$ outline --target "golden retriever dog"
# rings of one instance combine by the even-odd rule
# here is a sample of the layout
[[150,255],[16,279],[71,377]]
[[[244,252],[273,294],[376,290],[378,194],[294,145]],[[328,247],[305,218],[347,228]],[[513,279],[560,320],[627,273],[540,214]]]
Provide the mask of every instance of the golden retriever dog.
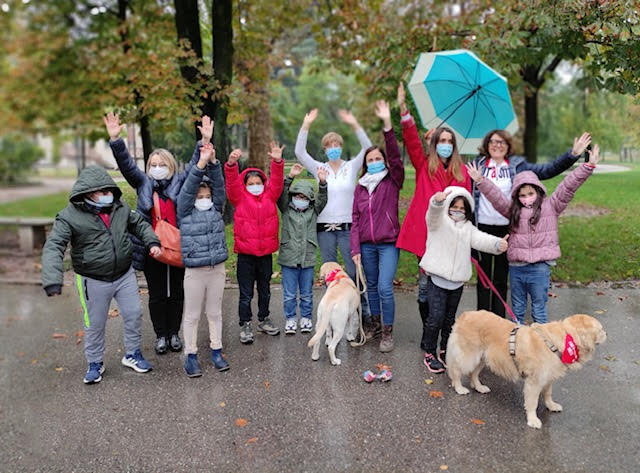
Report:
[[[606,334],[600,322],[593,317],[582,314],[573,315],[561,321],[519,327],[515,337],[515,357],[510,354],[509,342],[510,334],[516,324],[487,311],[464,311],[454,325],[448,342],[446,354],[447,372],[454,388],[458,394],[468,394],[469,390],[460,382],[463,376],[470,375],[470,386],[480,393],[487,393],[491,390],[480,382],[479,375],[485,364],[495,374],[513,382],[524,379],[524,404],[528,425],[534,428],[541,428],[541,422],[536,413],[539,397],[542,392],[546,407],[553,412],[562,412],[562,406],[552,400],[552,383],[563,376],[567,371],[581,368],[583,364],[592,358],[596,345],[605,341]],[[571,335],[578,349],[578,359],[570,364],[563,363],[558,355],[551,350],[544,338],[557,347],[561,356],[565,348],[567,334]]]
[[308,347],[313,347],[312,360],[318,361],[321,337],[326,333],[326,342],[330,360],[333,365],[341,365],[341,360],[335,356],[336,346],[347,329],[347,340],[354,340],[355,336],[351,331],[354,324],[354,318],[358,318],[358,308],[360,301],[360,294],[353,281],[337,262],[326,262],[321,266],[320,275],[326,281],[327,289],[318,306],[316,328],[315,334],[308,342]]

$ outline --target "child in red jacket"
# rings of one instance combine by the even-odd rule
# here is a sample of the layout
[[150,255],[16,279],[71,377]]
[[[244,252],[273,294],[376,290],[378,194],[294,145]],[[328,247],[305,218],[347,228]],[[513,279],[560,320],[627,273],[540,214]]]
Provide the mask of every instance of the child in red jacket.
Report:
[[270,180],[261,169],[248,168],[241,173],[238,172],[238,161],[241,156],[241,150],[237,149],[232,151],[224,168],[227,195],[234,208],[234,252],[238,254],[237,261],[237,276],[240,293],[239,299],[240,343],[249,344],[253,342],[251,302],[255,282],[258,290],[258,322],[257,330],[271,335],[279,335],[279,329],[269,320],[270,282],[272,271],[272,253],[278,250],[279,244],[278,236],[279,222],[277,202],[283,190],[284,172],[284,162],[281,155],[285,145],[281,147],[272,142],[270,155],[271,163]]

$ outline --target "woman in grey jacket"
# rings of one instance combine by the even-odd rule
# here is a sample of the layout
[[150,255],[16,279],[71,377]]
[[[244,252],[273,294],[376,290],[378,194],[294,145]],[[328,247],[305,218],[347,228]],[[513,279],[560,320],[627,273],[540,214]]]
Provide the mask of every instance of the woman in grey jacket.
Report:
[[185,267],[184,287],[185,297],[183,328],[186,358],[184,368],[189,377],[200,377],[202,372],[197,359],[197,333],[202,304],[205,300],[205,309],[209,323],[211,358],[213,364],[218,371],[225,371],[230,367],[222,355],[221,333],[222,329],[222,299],[225,281],[225,262],[228,255],[222,211],[226,196],[220,161],[216,160],[214,147],[209,143],[201,147],[199,159],[196,165],[191,168],[178,197],[178,223],[180,228],[182,257]]

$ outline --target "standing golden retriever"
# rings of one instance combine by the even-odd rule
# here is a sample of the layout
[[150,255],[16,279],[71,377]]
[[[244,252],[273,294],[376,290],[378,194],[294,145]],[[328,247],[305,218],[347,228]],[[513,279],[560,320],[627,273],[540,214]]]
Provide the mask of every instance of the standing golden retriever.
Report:
[[313,337],[308,342],[308,347],[313,347],[312,360],[319,360],[320,339],[326,332],[326,338],[330,360],[333,365],[341,365],[341,360],[335,356],[336,346],[342,338],[346,328],[347,333],[346,340],[354,340],[356,334],[350,333],[358,316],[358,309],[360,302],[360,294],[353,281],[337,262],[326,262],[321,266],[320,275],[327,282],[327,291],[318,305],[317,314],[316,331]]
[[[540,393],[543,394],[545,405],[550,411],[557,412],[562,411],[562,406],[552,400],[552,383],[571,369],[578,369],[593,356],[596,345],[605,341],[606,334],[600,322],[591,316],[580,314],[570,316],[561,321],[520,327],[515,336],[515,357],[510,354],[510,333],[517,325],[488,311],[467,311],[460,315],[454,326],[448,342],[446,354],[447,371],[453,386],[458,394],[468,394],[469,390],[463,386],[461,380],[462,376],[470,374],[470,386],[480,393],[487,393],[491,390],[479,380],[479,375],[485,364],[495,374],[513,382],[524,377],[524,402],[528,425],[535,428],[541,428],[541,422],[536,413]],[[547,342],[558,348],[561,356],[564,350],[567,334],[571,335],[578,349],[579,358],[571,364],[566,364],[561,361],[560,356],[552,351]]]

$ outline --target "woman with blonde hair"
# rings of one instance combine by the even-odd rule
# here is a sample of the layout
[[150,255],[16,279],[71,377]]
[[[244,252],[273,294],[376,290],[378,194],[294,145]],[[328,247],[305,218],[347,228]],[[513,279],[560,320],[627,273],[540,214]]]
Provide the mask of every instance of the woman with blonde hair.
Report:
[[[192,158],[185,171],[178,173],[176,160],[168,150],[159,148],[151,152],[146,167],[146,173],[139,169],[127,150],[124,140],[119,137],[124,125],[119,124],[119,117],[110,112],[104,119],[105,125],[110,138],[109,144],[120,171],[128,182],[137,192],[137,212],[155,228],[156,216],[154,205],[154,194],[158,194],[161,219],[177,227],[176,208],[177,199],[190,167],[198,161],[202,144],[210,142],[213,130],[213,122],[206,116],[202,117],[202,124],[199,128],[202,134],[202,142],[198,142]],[[133,237],[133,267],[144,272],[149,292],[149,312],[157,339],[155,349],[158,354],[182,350],[182,343],[178,335],[182,319],[184,295],[183,285],[184,269],[159,262],[147,254],[140,241]]]

